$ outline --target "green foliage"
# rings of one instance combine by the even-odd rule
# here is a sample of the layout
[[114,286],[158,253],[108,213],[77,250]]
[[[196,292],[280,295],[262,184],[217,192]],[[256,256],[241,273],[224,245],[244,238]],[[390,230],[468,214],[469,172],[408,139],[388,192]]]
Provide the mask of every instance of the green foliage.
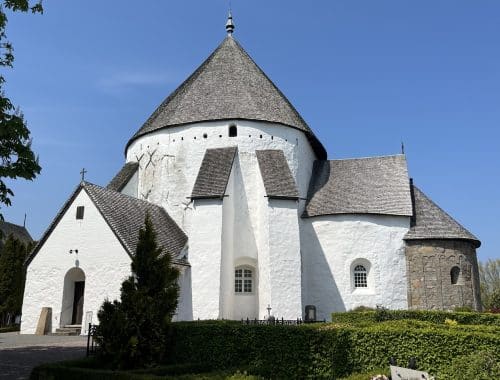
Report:
[[480,326],[463,326],[449,327],[443,323],[437,324],[416,320],[372,322],[365,325],[321,324],[294,326],[245,325],[232,322],[219,321],[205,322],[180,322],[171,324],[176,341],[168,360],[173,363],[202,362],[218,370],[230,367],[246,368],[251,373],[269,378],[312,379],[343,378],[354,372],[372,373],[376,374],[382,368],[387,368],[389,357],[394,357],[400,363],[407,363],[410,357],[416,356],[419,368],[435,374],[449,366],[456,355],[467,355],[480,350],[489,350],[500,361],[500,329],[496,326],[487,326],[486,331],[482,331]]
[[454,359],[449,367],[441,371],[438,378],[444,380],[468,380],[472,379],[479,380],[483,380],[500,379],[500,362],[494,352],[488,351],[483,351],[461,356]]
[[[30,180],[34,179],[41,170],[36,157],[31,148],[30,132],[28,128],[21,112],[15,108],[11,101],[4,93],[4,88],[5,80],[3,75],[0,75],[0,202],[8,206],[12,203],[10,197],[14,195],[12,190],[5,183],[4,178],[14,179],[19,178]],[[33,4],[28,0],[4,0],[2,6],[0,6],[0,66],[12,67],[14,59],[12,44],[6,40],[6,35],[7,15],[4,9],[8,9],[12,11],[42,13],[43,9],[40,1]]]
[[[481,290],[481,299],[485,310],[500,310],[500,263],[500,259],[490,259],[484,263],[479,263],[480,284]],[[492,298],[495,294],[496,296]]]
[[229,370],[210,372],[207,367],[197,364],[187,364],[166,366],[142,370],[120,371],[98,368],[103,364],[97,360],[86,360],[78,360],[47,364],[36,367],[32,372],[30,378],[32,380],[64,380],[68,379],[77,380],[102,380],[106,379],[119,380],[157,380],[162,379],[169,380],[173,379],[190,380],[200,379],[213,380],[261,380],[262,378],[257,376],[249,375],[245,371]]
[[22,302],[24,292],[25,276],[25,270],[24,263],[30,248],[25,245],[12,234],[8,236],[0,253],[0,326],[6,326],[12,324],[16,315],[21,315]]
[[156,242],[156,237],[151,220],[147,215],[145,222],[145,227],[140,230],[138,246],[131,265],[132,275],[122,283],[120,301],[105,301],[98,313],[100,323],[97,330],[98,342],[100,346],[100,353],[117,368],[132,368],[146,366],[161,362],[168,349],[169,323],[176,309],[179,292],[179,288],[177,283],[178,271],[172,266],[171,255],[163,252]]
[[500,288],[495,290],[491,293],[491,294],[488,301],[488,307],[491,311],[496,313],[500,313]]
[[467,312],[428,311],[412,310],[382,310],[384,311],[363,312],[332,313],[332,322],[355,324],[356,325],[370,323],[378,321],[391,320],[405,320],[403,319],[426,321],[438,324],[443,324],[446,319],[454,319],[458,324],[477,325],[487,325],[500,326],[500,315],[489,313]]

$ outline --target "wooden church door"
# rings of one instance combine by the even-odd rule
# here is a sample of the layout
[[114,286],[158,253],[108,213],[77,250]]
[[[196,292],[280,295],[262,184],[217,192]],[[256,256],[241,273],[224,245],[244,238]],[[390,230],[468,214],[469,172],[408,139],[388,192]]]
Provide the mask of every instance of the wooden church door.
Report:
[[83,309],[84,293],[85,281],[75,281],[74,292],[73,310],[72,317],[72,324],[77,325],[81,325],[83,316]]

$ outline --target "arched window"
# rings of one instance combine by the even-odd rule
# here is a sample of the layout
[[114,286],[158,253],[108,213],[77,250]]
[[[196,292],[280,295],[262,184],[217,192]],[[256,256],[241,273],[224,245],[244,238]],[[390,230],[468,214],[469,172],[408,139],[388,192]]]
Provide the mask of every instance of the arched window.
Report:
[[237,135],[237,126],[235,125],[230,125],[229,128],[229,137],[236,137]]
[[460,268],[457,266],[453,266],[450,272],[451,284],[455,285],[459,284],[460,278]]
[[354,287],[357,288],[366,288],[368,287],[367,276],[367,271],[364,265],[356,265],[354,269]]
[[253,293],[253,270],[247,267],[237,267],[235,270],[235,293]]

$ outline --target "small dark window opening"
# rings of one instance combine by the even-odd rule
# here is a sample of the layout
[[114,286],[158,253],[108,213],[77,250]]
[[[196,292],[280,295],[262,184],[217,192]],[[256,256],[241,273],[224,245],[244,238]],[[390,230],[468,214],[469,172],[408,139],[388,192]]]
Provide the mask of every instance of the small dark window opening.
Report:
[[203,139],[204,137],[205,139],[208,137],[207,133],[204,133],[203,135]]
[[453,266],[450,272],[451,282],[451,284],[456,285],[459,283],[460,275],[460,268],[457,266]]
[[194,136],[195,141],[196,140],[196,136]]
[[274,138],[274,136],[271,136],[272,141]]
[[219,135],[219,138],[222,138],[222,135]]
[[236,125],[232,125],[230,126],[229,127],[229,137],[236,137],[237,135],[237,129]]
[[76,215],[76,219],[83,219],[84,217],[84,206],[77,206]]
[[263,137],[263,135],[260,135],[261,140]]

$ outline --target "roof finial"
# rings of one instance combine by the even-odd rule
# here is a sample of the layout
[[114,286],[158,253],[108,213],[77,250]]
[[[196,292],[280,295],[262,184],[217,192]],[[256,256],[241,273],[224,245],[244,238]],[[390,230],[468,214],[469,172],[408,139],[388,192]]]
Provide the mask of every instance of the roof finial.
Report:
[[228,36],[231,36],[234,31],[235,27],[232,16],[231,10],[229,10],[228,17],[226,24],[226,29]]

